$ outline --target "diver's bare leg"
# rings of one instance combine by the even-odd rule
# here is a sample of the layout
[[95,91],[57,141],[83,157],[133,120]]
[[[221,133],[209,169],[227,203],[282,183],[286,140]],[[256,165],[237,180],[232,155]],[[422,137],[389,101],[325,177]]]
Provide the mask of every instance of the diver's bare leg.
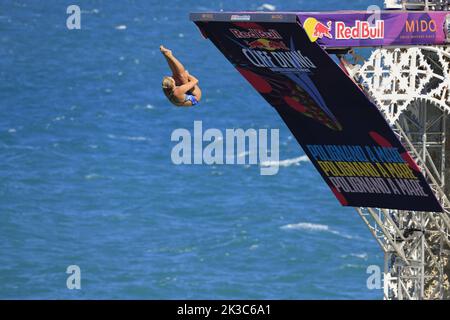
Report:
[[164,55],[171,70],[174,78],[178,85],[186,84],[189,80],[187,76],[186,70],[179,60],[172,55],[172,51],[162,46],[160,46],[161,53]]

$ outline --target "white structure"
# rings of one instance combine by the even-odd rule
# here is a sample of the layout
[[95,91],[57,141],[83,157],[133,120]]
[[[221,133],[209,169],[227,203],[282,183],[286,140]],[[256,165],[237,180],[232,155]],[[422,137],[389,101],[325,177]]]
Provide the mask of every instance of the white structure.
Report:
[[450,1],[446,0],[385,0],[384,5],[386,9],[392,9],[396,10],[400,9],[407,10],[448,10]]
[[402,1],[400,0],[385,0],[384,3],[384,7],[387,9],[403,9]]
[[445,214],[378,209],[362,208],[356,209],[385,253],[384,299],[450,299],[450,204],[449,200],[450,180],[450,140],[445,139],[450,132],[450,47],[414,47],[412,48],[383,48],[374,50],[369,59],[358,65],[354,60],[354,67],[349,69],[351,75],[374,101],[418,165],[445,209]]

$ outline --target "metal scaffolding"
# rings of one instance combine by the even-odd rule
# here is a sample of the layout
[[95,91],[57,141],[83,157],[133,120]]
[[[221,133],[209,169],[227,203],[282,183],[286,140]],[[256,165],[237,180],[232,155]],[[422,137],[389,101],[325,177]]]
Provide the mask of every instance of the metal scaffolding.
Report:
[[446,47],[415,47],[409,48],[375,49],[369,59],[358,65],[355,61],[349,73],[366,93],[372,98],[418,165],[445,209],[445,213],[436,213],[364,208],[358,208],[357,211],[373,235],[385,254],[384,265],[384,299],[450,299],[450,201],[450,139],[446,139],[450,131],[450,49]]

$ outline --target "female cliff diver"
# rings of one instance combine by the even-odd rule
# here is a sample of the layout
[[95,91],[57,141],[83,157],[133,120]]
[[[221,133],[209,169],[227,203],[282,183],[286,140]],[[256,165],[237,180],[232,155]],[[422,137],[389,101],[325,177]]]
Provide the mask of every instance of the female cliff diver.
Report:
[[163,78],[162,87],[164,93],[171,103],[178,107],[191,107],[196,105],[200,102],[202,93],[198,85],[199,81],[185,70],[184,66],[173,56],[172,51],[161,45],[160,50],[166,59],[172,72],[172,77],[167,76]]

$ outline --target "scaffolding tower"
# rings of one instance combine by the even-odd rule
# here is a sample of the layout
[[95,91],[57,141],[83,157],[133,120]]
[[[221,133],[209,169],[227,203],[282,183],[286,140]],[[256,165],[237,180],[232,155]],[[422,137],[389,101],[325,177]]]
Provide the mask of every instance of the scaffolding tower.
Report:
[[429,47],[395,48],[380,48],[374,50],[369,58],[359,65],[355,62],[350,74],[375,102],[406,148],[421,169],[432,189],[444,208],[444,213],[417,212],[385,209],[357,208],[359,214],[384,252],[384,299],[450,299],[450,174],[450,139],[445,138],[450,136],[450,48],[434,46]]
[[[450,299],[450,137],[450,107],[450,46],[419,46],[400,48],[375,48],[367,59],[351,50],[341,60],[348,73],[376,104],[398,137],[421,170],[444,209],[444,213],[437,213],[368,208],[356,208],[358,213],[384,252],[384,299],[389,300]],[[450,7],[450,0],[385,0],[385,9],[396,10],[448,11]]]

